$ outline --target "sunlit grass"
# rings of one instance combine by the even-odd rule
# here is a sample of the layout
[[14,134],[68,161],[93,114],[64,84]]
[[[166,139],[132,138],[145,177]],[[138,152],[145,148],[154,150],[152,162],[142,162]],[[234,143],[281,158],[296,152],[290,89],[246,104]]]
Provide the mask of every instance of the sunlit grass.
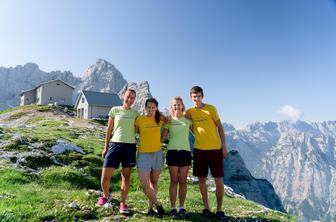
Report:
[[[38,174],[28,174],[16,169],[0,167],[0,221],[76,221],[95,221],[108,218],[112,221],[172,221],[172,217],[166,216],[162,219],[146,217],[147,205],[147,200],[140,187],[137,172],[133,168],[131,180],[131,189],[128,199],[128,203],[133,215],[127,217],[119,215],[118,210],[120,195],[120,169],[115,172],[111,180],[112,202],[112,209],[100,208],[95,206],[98,197],[93,193],[88,193],[89,189],[100,190],[100,180],[102,164],[101,153],[104,142],[104,122],[88,121],[95,127],[89,128],[68,126],[68,119],[53,120],[43,116],[35,116],[26,123],[35,127],[17,128],[0,128],[0,139],[11,141],[12,134],[20,135],[22,141],[13,142],[8,148],[1,147],[0,150],[17,151],[26,151],[28,143],[41,143],[40,148],[51,155],[51,147],[60,139],[65,139],[82,148],[86,153],[67,152],[57,155],[53,155],[59,164],[54,164],[48,160],[42,161],[49,163],[45,165],[38,163],[30,162],[40,167]],[[232,221],[256,221],[256,217],[260,221],[295,221],[294,217],[275,211],[267,210],[251,201],[225,196],[223,209]],[[206,219],[199,213],[204,209],[197,184],[188,183],[188,192],[186,202],[186,207],[189,213],[188,221],[216,221],[215,215]],[[168,212],[169,209],[169,175],[168,170],[165,166],[160,177],[158,197]],[[19,118],[25,115],[23,110],[32,109],[46,111],[51,108],[47,106],[25,106],[8,110],[21,110],[14,118]],[[209,200],[211,211],[215,211],[216,198],[214,192],[209,192]],[[69,204],[75,202],[79,208],[70,208]],[[6,110],[0,113],[10,112]]]

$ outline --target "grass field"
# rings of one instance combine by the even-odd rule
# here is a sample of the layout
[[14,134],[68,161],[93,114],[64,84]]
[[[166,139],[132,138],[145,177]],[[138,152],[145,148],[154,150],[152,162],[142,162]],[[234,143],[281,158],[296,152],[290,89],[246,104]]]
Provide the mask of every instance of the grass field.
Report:
[[[71,126],[68,119],[57,120],[40,115],[27,119],[26,125],[34,127],[13,128],[5,127],[0,128],[0,143],[8,144],[0,147],[0,152],[26,152],[31,144],[40,144],[38,149],[52,155],[51,148],[58,139],[64,139],[80,147],[85,151],[85,155],[74,152],[66,152],[52,157],[60,164],[55,164],[47,159],[33,160],[25,164],[36,170],[32,173],[28,173],[21,168],[16,168],[7,160],[0,160],[0,222],[29,221],[132,221],[136,222],[143,221],[175,221],[167,215],[160,219],[146,216],[147,207],[147,201],[140,188],[137,174],[134,169],[132,176],[131,189],[128,200],[128,204],[132,212],[129,216],[119,215],[118,210],[119,204],[120,170],[116,172],[112,179],[111,188],[113,200],[111,208],[97,207],[95,205],[98,198],[95,191],[100,190],[100,178],[102,163],[100,155],[103,146],[105,125],[104,121],[87,121],[90,127]],[[254,202],[226,195],[224,199],[224,209],[229,221],[295,221],[294,217],[276,211],[268,210]],[[186,218],[177,220],[194,221],[216,221],[215,217],[204,218],[200,213],[203,207],[197,184],[188,181],[188,191],[186,203],[186,208],[190,215]],[[167,168],[165,167],[160,178],[158,196],[167,211],[169,210],[169,177]],[[24,117],[27,110],[37,110],[43,112],[48,112],[50,108],[43,106],[29,106],[0,111],[0,115],[14,111],[15,114],[10,116],[13,120]],[[210,192],[209,199],[211,210],[215,211],[215,193]],[[20,139],[13,139],[12,135],[20,135]],[[77,204],[76,208],[69,207],[70,203]],[[12,157],[11,161],[15,162],[16,158]]]

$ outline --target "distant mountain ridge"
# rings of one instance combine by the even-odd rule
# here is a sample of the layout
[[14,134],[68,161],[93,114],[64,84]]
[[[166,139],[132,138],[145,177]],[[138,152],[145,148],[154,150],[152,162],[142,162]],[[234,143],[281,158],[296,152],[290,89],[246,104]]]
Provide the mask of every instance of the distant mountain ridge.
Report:
[[24,90],[32,89],[33,88],[42,82],[54,79],[60,79],[74,86],[78,85],[83,81],[78,77],[74,77],[70,71],[65,71],[63,72],[59,71],[45,72],[39,69],[38,65],[34,63],[27,63],[23,66],[19,65],[13,68],[8,68],[0,67],[0,109],[4,109],[15,106],[19,105],[20,97],[20,93]]
[[311,123],[300,121],[293,122],[289,121],[273,122],[262,123],[258,122],[248,125],[245,129],[237,130],[231,130],[226,132],[228,145],[230,149],[235,149],[239,151],[247,166],[256,177],[268,179],[273,185],[277,193],[280,197],[285,208],[289,213],[299,215],[309,220],[335,221],[336,209],[335,195],[336,185],[336,121],[330,121]]
[[91,65],[84,73],[83,77],[76,77],[69,71],[59,71],[45,72],[39,69],[38,65],[34,63],[27,63],[23,66],[19,65],[13,68],[0,67],[0,110],[19,105],[20,97],[20,92],[33,88],[42,82],[44,82],[55,79],[60,79],[75,87],[75,94],[73,100],[75,100],[80,90],[88,90],[102,92],[116,93],[121,96],[125,87],[129,85],[135,89],[136,89],[138,95],[136,99],[135,106],[138,109],[143,113],[144,107],[140,105],[143,104],[146,99],[152,97],[150,91],[148,82],[145,81],[138,84],[134,83],[128,83],[124,78],[119,70],[113,65],[107,61],[102,59],[98,59],[95,64]]
[[13,68],[0,67],[0,110],[19,105],[20,101],[20,93],[25,90],[32,89],[42,82],[45,82],[50,80],[59,79],[75,87],[75,92],[73,100],[74,102],[78,94],[81,90],[88,90],[102,92],[116,93],[122,96],[123,91],[129,86],[135,89],[138,93],[134,106],[135,108],[142,112],[144,111],[143,103],[147,98],[151,98],[152,96],[150,92],[149,85],[147,81],[140,82],[139,84],[133,83],[128,83],[116,67],[104,59],[98,59],[96,63],[90,66],[84,73],[83,77],[76,77],[69,71],[59,71],[45,72],[40,69],[36,63],[27,63],[24,65],[19,65]]

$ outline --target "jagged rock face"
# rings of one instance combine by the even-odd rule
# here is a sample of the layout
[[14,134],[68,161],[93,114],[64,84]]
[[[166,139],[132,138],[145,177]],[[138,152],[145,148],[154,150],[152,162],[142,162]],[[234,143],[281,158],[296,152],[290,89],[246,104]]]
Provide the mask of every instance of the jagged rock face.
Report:
[[[330,198],[329,196],[330,203],[329,208],[326,215],[324,219],[324,221],[336,221],[336,185],[335,187],[336,181],[336,170],[334,169],[331,170],[333,176],[332,177],[332,181],[330,183]],[[334,184],[334,186],[331,185]]]
[[226,123],[222,123],[223,128],[225,131],[226,132],[232,131],[235,130],[234,126],[230,124]]
[[147,81],[138,83],[140,84],[132,83],[127,83],[120,72],[110,63],[102,59],[98,59],[96,63],[90,66],[84,74],[83,78],[76,77],[69,71],[62,72],[58,71],[47,72],[41,71],[37,65],[33,63],[28,63],[23,66],[17,66],[14,68],[8,68],[0,67],[0,110],[19,105],[20,97],[20,93],[24,90],[32,89],[42,82],[48,81],[54,79],[60,79],[75,87],[75,91],[73,101],[75,101],[80,90],[89,90],[101,92],[117,93],[121,95],[127,87],[131,87],[135,89],[137,93],[137,98],[133,107],[143,113],[144,113],[144,104],[146,99],[152,97],[149,90],[149,85]]
[[249,126],[242,130],[227,132],[227,140],[229,148],[238,149],[246,163],[249,169],[252,169],[253,174],[258,177],[267,179],[272,183],[286,210],[290,213],[302,216],[309,220],[316,220],[333,221],[336,209],[335,198],[336,182],[336,175],[335,171],[336,165],[336,121],[309,124],[303,121],[293,122],[285,121],[278,123],[269,122],[265,124],[257,123]]
[[121,73],[116,69],[114,65],[102,59],[98,59],[96,63],[90,66],[85,72],[83,77],[83,81],[78,88],[81,90],[86,90],[102,92],[117,93],[126,85],[127,85],[127,81],[123,77]]
[[232,188],[236,194],[237,193],[243,194],[247,199],[252,200],[265,206],[271,209],[280,211],[285,212],[280,199],[276,193],[271,183],[264,179],[257,179],[252,176],[250,172],[246,167],[245,164],[238,151],[234,150],[231,150],[224,164],[225,173],[224,176],[224,183]]
[[32,89],[42,82],[54,79],[61,79],[69,84],[74,86],[78,85],[81,81],[81,79],[73,76],[73,74],[69,71],[62,72],[60,71],[53,71],[48,73],[40,70],[36,64],[32,63],[28,63],[23,66],[19,65],[14,68],[8,68],[0,67],[0,109],[4,109],[15,106],[19,105],[20,97],[20,93],[24,90]]
[[126,89],[130,88],[135,90],[137,94],[136,97],[136,99],[134,103],[133,108],[137,110],[142,114],[145,114],[145,102],[148,98],[152,98],[152,96],[150,92],[149,85],[147,81],[143,81],[138,84],[134,83],[130,83],[126,85],[120,90],[119,95],[120,98],[123,99],[123,96],[126,90]]

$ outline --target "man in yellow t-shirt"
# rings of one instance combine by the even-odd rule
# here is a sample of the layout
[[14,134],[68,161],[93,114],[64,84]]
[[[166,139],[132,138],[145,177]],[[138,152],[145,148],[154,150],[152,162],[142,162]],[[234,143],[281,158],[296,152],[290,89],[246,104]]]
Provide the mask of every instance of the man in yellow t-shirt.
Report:
[[194,103],[194,107],[187,110],[186,116],[192,120],[193,124],[192,129],[195,139],[193,154],[193,174],[199,178],[199,186],[204,206],[205,207],[202,212],[206,217],[211,215],[209,208],[207,190],[206,180],[209,168],[211,173],[214,178],[216,187],[217,210],[216,215],[220,220],[225,219],[225,215],[222,209],[222,205],[224,193],[224,185],[223,181],[224,171],[223,158],[225,158],[228,153],[225,138],[224,130],[217,112],[216,108],[213,106],[202,102],[204,94],[202,88],[198,86],[191,87],[190,96]]

